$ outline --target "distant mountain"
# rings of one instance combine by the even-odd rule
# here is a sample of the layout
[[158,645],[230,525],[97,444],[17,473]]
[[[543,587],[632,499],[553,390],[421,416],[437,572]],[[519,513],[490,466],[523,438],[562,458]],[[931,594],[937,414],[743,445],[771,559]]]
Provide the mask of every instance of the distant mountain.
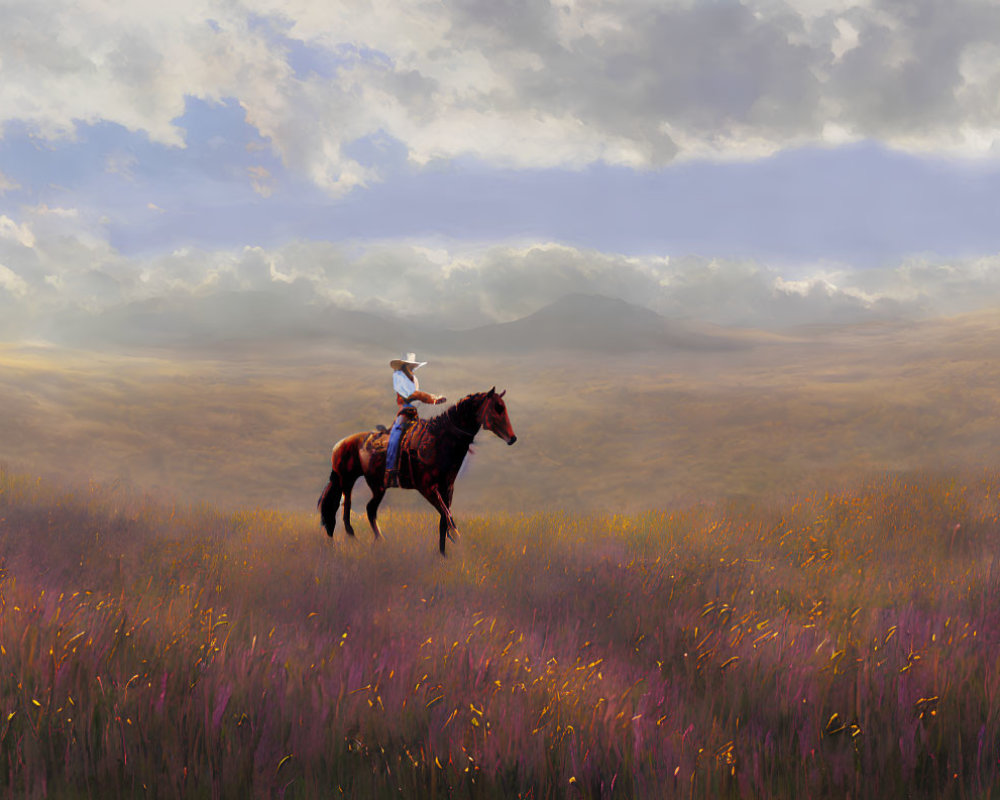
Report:
[[454,334],[445,344],[454,351],[464,353],[476,351],[512,353],[536,351],[543,349],[566,350],[582,350],[606,353],[619,353],[668,349],[701,350],[733,349],[746,346],[741,339],[720,329],[699,328],[693,325],[669,321],[652,310],[619,299],[596,295],[571,294],[528,316],[508,323],[494,324]]
[[57,343],[123,349],[179,349],[220,350],[309,348],[345,345],[396,352],[406,350],[464,355],[485,352],[512,354],[559,350],[617,353],[663,350],[716,350],[746,347],[746,342],[736,332],[668,320],[653,311],[622,300],[598,295],[571,294],[519,320],[456,331],[417,321],[305,302],[301,297],[261,292],[219,292],[196,298],[160,298],[127,304],[98,314],[82,309],[64,312],[47,326],[46,337]]

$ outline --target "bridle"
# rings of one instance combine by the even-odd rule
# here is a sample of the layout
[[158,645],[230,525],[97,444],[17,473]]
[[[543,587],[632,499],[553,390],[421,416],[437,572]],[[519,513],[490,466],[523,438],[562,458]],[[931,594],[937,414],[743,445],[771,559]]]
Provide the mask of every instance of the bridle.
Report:
[[459,433],[467,437],[471,440],[474,439],[478,432],[479,431],[471,433],[458,426],[451,418],[451,414],[445,414],[444,417],[449,426]]
[[[456,424],[452,418],[451,412],[454,411],[457,405],[442,415],[447,423],[457,432],[473,440],[478,433],[478,428],[475,432],[470,432],[465,430]],[[484,407],[488,399],[477,410],[476,415],[481,428],[484,424]]]

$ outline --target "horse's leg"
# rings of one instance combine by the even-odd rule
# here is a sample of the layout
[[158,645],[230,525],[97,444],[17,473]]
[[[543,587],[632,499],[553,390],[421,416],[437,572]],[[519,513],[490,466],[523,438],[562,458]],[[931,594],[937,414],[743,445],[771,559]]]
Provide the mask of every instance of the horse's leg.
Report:
[[366,475],[366,480],[372,492],[372,497],[366,507],[368,520],[376,540],[384,538],[377,521],[377,510],[385,494],[385,490],[380,475],[375,477]]
[[343,519],[346,531],[349,536],[354,537],[355,533],[351,521],[351,503],[352,491],[355,478],[344,488],[343,511]]
[[428,486],[420,486],[420,492],[425,498],[440,513],[439,530],[439,549],[442,555],[446,555],[446,542],[448,537],[454,541],[458,536],[458,531],[451,516],[449,508],[436,484],[432,484]]
[[447,520],[449,527],[447,531],[448,536],[454,541],[458,539],[460,535],[456,524],[450,510],[453,493],[453,485],[443,484],[437,488],[447,513]]
[[340,478],[336,471],[331,471],[329,481],[318,502],[321,518],[321,523],[328,535],[332,538],[335,527],[337,511],[341,502],[342,490]]
[[446,553],[446,544],[449,532],[448,526],[448,522],[445,516],[442,514],[439,519],[439,550],[443,557]]

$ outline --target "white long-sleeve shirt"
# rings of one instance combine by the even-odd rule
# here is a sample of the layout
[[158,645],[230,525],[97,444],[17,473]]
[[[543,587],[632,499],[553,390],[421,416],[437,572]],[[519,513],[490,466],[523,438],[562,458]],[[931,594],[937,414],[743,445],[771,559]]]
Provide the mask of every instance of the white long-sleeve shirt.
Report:
[[393,374],[393,387],[398,397],[397,402],[401,405],[412,405],[406,402],[406,399],[419,389],[419,383],[415,375],[412,379],[402,370],[396,370]]

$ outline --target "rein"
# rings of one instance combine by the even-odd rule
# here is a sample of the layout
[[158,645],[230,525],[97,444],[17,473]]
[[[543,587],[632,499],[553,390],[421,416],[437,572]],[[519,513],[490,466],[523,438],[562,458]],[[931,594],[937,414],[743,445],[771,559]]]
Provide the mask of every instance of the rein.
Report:
[[479,431],[470,433],[457,425],[451,418],[451,414],[442,415],[448,424],[457,432],[473,440]]

